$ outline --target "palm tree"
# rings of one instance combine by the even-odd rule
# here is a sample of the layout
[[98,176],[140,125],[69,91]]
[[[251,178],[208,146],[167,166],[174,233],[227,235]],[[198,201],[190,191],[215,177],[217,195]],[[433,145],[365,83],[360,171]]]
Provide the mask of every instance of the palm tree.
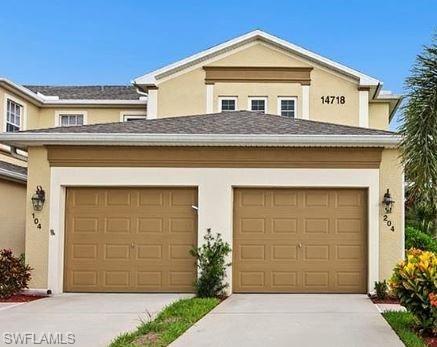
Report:
[[418,55],[415,63],[411,71],[411,76],[406,79],[406,86],[408,91],[406,104],[403,109],[402,125],[400,131],[403,136],[400,147],[405,168],[406,178],[409,183],[409,190],[408,204],[417,210],[423,212],[422,216],[430,220],[422,220],[422,225],[426,226],[426,231],[437,234],[437,43],[437,35],[434,35],[431,45],[425,46],[422,53]]

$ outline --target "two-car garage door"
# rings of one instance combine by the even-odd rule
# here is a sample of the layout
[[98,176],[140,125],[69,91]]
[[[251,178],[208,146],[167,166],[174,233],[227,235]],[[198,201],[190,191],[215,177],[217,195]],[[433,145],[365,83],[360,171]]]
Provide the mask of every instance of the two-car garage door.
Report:
[[[232,269],[233,292],[324,292],[365,293],[367,285],[367,251],[366,190],[348,189],[235,188],[234,193],[233,260]],[[91,292],[190,292],[196,275],[195,259],[189,255],[189,249],[197,243],[197,215],[192,206],[197,204],[197,189],[193,188],[71,188],[67,189],[64,283],[64,291]]]

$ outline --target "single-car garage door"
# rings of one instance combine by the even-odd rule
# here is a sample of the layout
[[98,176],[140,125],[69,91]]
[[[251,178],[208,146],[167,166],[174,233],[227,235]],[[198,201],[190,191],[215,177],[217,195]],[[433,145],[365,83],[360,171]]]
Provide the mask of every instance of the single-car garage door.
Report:
[[234,190],[234,231],[233,254],[233,292],[242,292],[363,293],[367,292],[367,255],[366,190],[356,189],[241,189]]
[[65,260],[64,275],[64,290],[72,292],[191,292],[196,273],[195,260],[189,253],[190,248],[197,243],[197,216],[192,206],[197,204],[197,190],[193,188],[68,188],[66,206]]

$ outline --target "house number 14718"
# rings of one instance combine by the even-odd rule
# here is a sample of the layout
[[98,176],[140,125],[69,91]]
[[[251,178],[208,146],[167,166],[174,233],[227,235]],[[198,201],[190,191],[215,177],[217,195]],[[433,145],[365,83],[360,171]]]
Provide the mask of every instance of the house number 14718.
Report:
[[37,229],[41,229],[41,224],[39,218],[36,217],[34,212],[33,214],[32,212],[32,215],[33,221],[36,226]]

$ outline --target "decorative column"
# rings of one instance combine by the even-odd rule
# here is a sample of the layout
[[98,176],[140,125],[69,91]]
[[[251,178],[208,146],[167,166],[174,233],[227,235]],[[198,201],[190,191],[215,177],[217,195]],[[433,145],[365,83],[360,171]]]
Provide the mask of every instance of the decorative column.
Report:
[[158,116],[158,88],[156,87],[149,87],[148,89],[147,110],[147,119],[156,119]]

